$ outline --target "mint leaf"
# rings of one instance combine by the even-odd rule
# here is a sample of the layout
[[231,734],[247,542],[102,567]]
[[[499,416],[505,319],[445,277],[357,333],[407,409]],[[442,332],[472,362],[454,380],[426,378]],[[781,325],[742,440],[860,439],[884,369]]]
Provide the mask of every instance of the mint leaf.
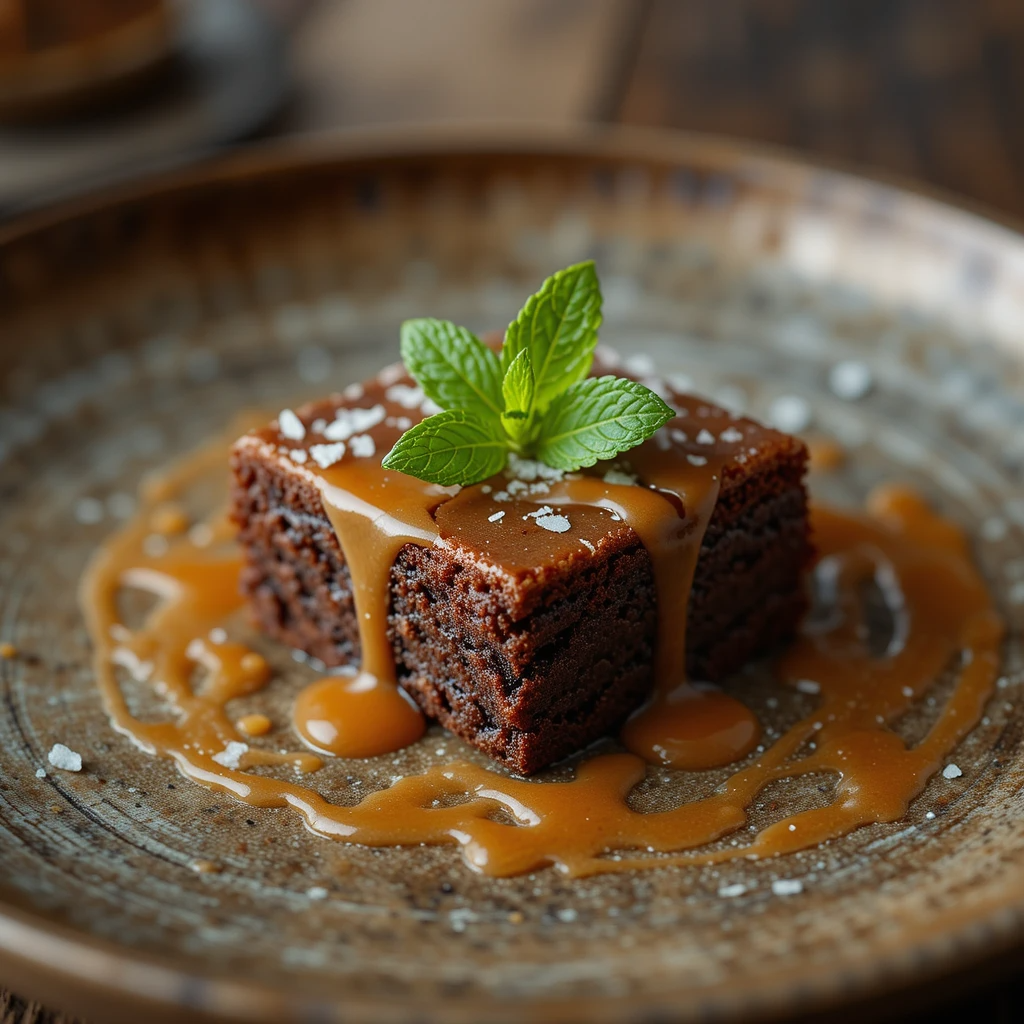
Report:
[[496,354],[480,342],[473,333],[448,321],[433,319],[415,319],[404,322],[401,329],[401,355],[407,370],[422,388],[425,394],[444,409],[461,409],[476,413],[486,419],[499,417],[502,412],[500,363]]
[[571,471],[590,466],[600,460],[609,459],[643,442],[676,414],[656,393],[637,382],[612,376],[588,379],[574,385],[554,399],[541,425],[541,435],[537,444],[537,456],[553,468]]
[[509,366],[505,373],[502,383],[502,390],[504,402],[504,411],[502,415],[502,424],[510,438],[518,444],[524,444],[533,430],[533,411],[535,388],[535,382],[529,352],[523,349]]
[[425,419],[404,433],[381,463],[385,467],[443,486],[473,484],[499,473],[506,464],[508,444],[497,425],[465,410],[448,410]]
[[545,280],[538,292],[529,298],[507,331],[502,352],[502,365],[506,373],[521,351],[529,351],[535,379],[535,405],[542,414],[553,399],[571,385],[583,380],[589,371],[601,321],[601,293],[593,260],[565,268]]

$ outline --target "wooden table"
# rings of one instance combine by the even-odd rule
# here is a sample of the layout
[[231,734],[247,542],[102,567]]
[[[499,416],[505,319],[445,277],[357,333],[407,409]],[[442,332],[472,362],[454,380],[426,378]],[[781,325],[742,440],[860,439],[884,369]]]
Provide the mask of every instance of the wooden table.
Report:
[[[1024,223],[1024,0],[319,0],[262,0],[291,32],[296,86],[294,101],[272,131],[281,134],[367,124],[450,118],[561,123],[600,120],[722,133],[780,145],[870,171],[924,182]],[[1018,1020],[1024,1000],[1024,970],[1010,962],[1009,982],[992,983],[941,1009],[922,1012],[914,1020],[966,1020],[1005,1024]],[[0,992],[0,1024],[71,1024],[70,1019]]]

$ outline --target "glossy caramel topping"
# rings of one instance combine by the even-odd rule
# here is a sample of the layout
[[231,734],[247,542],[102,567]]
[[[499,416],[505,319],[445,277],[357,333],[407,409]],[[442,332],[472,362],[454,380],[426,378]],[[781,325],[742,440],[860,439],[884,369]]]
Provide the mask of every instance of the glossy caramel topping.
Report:
[[[224,450],[215,447],[148,488],[137,519],[105,543],[82,583],[83,605],[95,645],[97,678],[113,724],[149,752],[172,758],[187,777],[258,806],[291,806],[320,834],[369,845],[458,844],[471,867],[490,875],[510,875],[552,863],[572,875],[748,856],[768,856],[803,848],[870,822],[896,820],[982,713],[997,672],[1002,625],[956,526],[934,515],[913,493],[892,489],[875,495],[866,517],[819,509],[814,514],[820,608],[778,666],[781,681],[820,694],[820,705],[705,798],[667,810],[643,814],[630,807],[629,793],[646,775],[645,762],[633,753],[603,754],[580,762],[570,782],[525,781],[466,762],[444,763],[343,808],[278,769],[254,774],[247,768],[286,762],[305,773],[321,766],[313,753],[283,754],[247,744],[224,709],[229,701],[253,696],[269,677],[264,660],[221,634],[239,605],[237,556],[219,519],[211,524],[212,542],[199,549],[187,535],[174,536],[160,556],[146,555],[148,525],[156,504],[182,498],[199,475],[220,464]],[[452,497],[417,485],[394,501],[382,496],[378,463],[351,461],[316,474],[354,575],[366,656],[362,678],[335,677],[298,697],[300,729],[312,744],[344,753],[342,737],[364,699],[377,717],[366,726],[375,737],[394,729],[398,704],[388,703],[390,662],[379,634],[385,556],[405,543],[464,543],[444,510],[480,513],[479,528],[515,524],[516,534],[492,548],[494,572],[556,571],[560,560],[586,556],[615,522],[629,523],[651,551],[659,599],[659,686],[650,706],[627,726],[627,743],[646,757],[691,769],[738,758],[757,741],[757,723],[745,708],[716,691],[683,690],[681,629],[689,577],[728,452],[688,460],[690,439],[668,443],[632,453],[633,467],[654,489],[590,479],[554,481],[548,490],[503,501],[477,487]],[[746,840],[747,809],[766,784],[811,772],[839,778],[833,803],[782,819],[743,844],[701,854],[699,848],[734,831]],[[923,740],[910,748],[891,727],[950,664],[956,666],[956,687]],[[145,681],[173,710],[171,720],[148,721],[132,714],[121,690],[126,671]],[[885,651],[868,646],[861,597],[865,583],[876,584],[893,621]],[[133,587],[155,595],[157,602],[140,626],[130,630],[120,618],[119,597]],[[553,533],[529,515],[546,506],[581,529]],[[494,504],[506,514],[494,523],[483,513]],[[352,706],[337,704],[335,687],[351,695]],[[516,824],[492,819],[502,808]],[[630,853],[641,850],[673,855],[669,858]],[[664,597],[679,604],[666,616]],[[400,727],[389,742],[406,742]]]

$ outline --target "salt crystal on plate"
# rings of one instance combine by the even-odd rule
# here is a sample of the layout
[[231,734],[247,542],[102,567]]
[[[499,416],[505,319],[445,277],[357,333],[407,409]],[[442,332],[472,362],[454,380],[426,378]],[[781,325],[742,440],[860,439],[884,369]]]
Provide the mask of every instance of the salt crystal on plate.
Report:
[[746,885],[742,883],[736,883],[722,887],[718,891],[718,896],[724,898],[732,898],[740,896],[746,893],[747,889]]
[[305,438],[305,428],[295,413],[289,409],[284,409],[279,415],[278,420],[278,424],[280,432],[284,437],[290,440],[300,441]]
[[812,416],[810,407],[806,400],[799,396],[793,395],[786,395],[775,399],[769,408],[767,415],[769,422],[779,430],[789,433],[796,433],[806,429],[810,425]]
[[76,772],[81,771],[83,763],[81,755],[61,743],[56,743],[49,752],[48,759],[51,765],[62,770]]
[[800,880],[792,879],[778,879],[772,882],[772,891],[774,895],[781,896],[786,896],[800,894],[803,890],[803,884]]
[[247,744],[237,741],[229,741],[224,751],[213,755],[212,760],[217,763],[227,768],[234,770],[239,769],[242,756],[248,752],[249,748]]
[[832,369],[829,375],[829,384],[832,391],[839,397],[846,400],[854,401],[863,397],[870,391],[873,381],[870,369],[862,362],[850,360],[837,363]]

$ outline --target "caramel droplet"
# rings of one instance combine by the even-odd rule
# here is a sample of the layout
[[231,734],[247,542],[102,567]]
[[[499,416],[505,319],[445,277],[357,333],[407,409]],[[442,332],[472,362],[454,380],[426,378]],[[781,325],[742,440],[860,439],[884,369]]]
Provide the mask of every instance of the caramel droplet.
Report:
[[761,735],[760,723],[747,707],[735,699],[717,690],[699,689],[685,683],[667,693],[660,692],[628,721],[622,731],[621,738],[628,749],[651,763],[659,763],[681,769],[694,770],[723,766],[742,758],[754,748]]
[[265,735],[272,729],[272,722],[266,715],[260,714],[250,714],[244,716],[238,720],[237,725],[240,731],[251,737],[256,737]]
[[425,730],[425,721],[421,713],[404,692],[389,681],[382,681],[366,672],[353,677],[328,677],[304,688],[297,698],[294,711],[294,726],[303,740],[316,750],[347,758],[366,758],[396,751],[418,740]]

